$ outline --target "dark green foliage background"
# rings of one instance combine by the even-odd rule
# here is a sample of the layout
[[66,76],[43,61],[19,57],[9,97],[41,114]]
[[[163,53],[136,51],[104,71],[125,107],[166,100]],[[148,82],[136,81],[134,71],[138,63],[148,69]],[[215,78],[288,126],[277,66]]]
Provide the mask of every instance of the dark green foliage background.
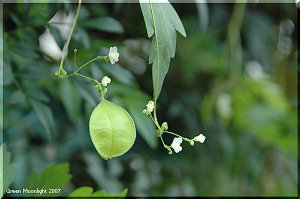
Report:
[[[138,132],[136,142],[130,151],[121,157],[105,161],[98,155],[89,137],[88,123],[91,112],[100,100],[92,83],[79,78],[59,79],[52,75],[58,68],[59,62],[40,50],[38,38],[49,26],[60,48],[65,41],[58,30],[48,22],[58,10],[68,13],[76,8],[76,4],[4,4],[3,20],[4,68],[3,84],[4,100],[4,140],[15,164],[15,173],[11,188],[19,189],[24,187],[32,171],[40,173],[48,164],[69,163],[71,182],[64,187],[62,195],[67,195],[80,186],[88,186],[98,190],[103,189],[109,193],[119,193],[127,187],[129,196],[194,196],[198,195],[213,196],[297,196],[297,52],[297,9],[294,4],[247,4],[240,28],[237,23],[239,17],[231,18],[233,11],[241,8],[242,4],[209,4],[200,8],[193,4],[173,4],[186,29],[187,39],[178,35],[176,54],[170,65],[170,70],[166,77],[158,103],[158,117],[160,122],[168,121],[170,130],[191,138],[203,132],[207,138],[205,144],[196,144],[193,148],[184,142],[182,152],[170,156],[156,139],[153,124],[142,114],[142,110],[152,95],[151,65],[147,65],[151,40],[147,36],[142,14],[138,4],[83,4],[76,29],[72,38],[65,70],[72,71],[74,47],[78,49],[77,63],[81,64],[98,55],[105,55],[109,46],[117,45],[120,52],[120,65],[112,65],[98,62],[85,69],[85,73],[100,80],[103,75],[111,76],[112,82],[109,86],[108,99],[128,110],[135,120]],[[246,65],[250,60],[257,60],[262,66],[267,77],[262,80],[251,78],[247,72]],[[296,28],[290,35],[284,26],[280,33],[280,25],[286,19],[292,20]],[[231,99],[231,105],[222,104],[221,96]],[[240,42],[233,42],[238,35],[240,29]],[[167,138],[168,145],[173,137]]]

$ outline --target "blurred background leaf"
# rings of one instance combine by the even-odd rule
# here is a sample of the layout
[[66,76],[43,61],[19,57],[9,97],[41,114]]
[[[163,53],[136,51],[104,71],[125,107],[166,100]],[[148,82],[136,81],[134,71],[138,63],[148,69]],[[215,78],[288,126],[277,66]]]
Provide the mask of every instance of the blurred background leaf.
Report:
[[93,193],[93,189],[90,187],[80,187],[72,192],[69,196],[70,198],[75,197],[118,197],[122,198],[126,197],[127,191],[127,189],[126,189],[122,192],[119,194],[115,194],[105,193],[105,191],[103,190],[97,191]]
[[11,155],[7,150],[5,144],[1,144],[0,149],[0,168],[2,172],[1,173],[0,180],[0,185],[1,189],[0,190],[0,194],[1,198],[2,198],[4,194],[9,187],[12,181],[14,176],[15,166],[12,162],[11,164]]
[[[30,190],[34,190],[38,188],[40,190],[44,188],[47,192],[42,195],[45,196],[52,196],[52,197],[60,195],[60,191],[56,193],[52,193],[48,190],[51,189],[60,189],[64,187],[70,180],[71,179],[71,175],[69,173],[69,165],[67,164],[61,164],[56,166],[52,164],[50,164],[45,168],[39,176],[36,172],[33,172],[30,176],[26,184],[25,188]],[[28,193],[24,194],[26,197],[41,196],[41,194],[39,193]]]
[[87,21],[82,21],[82,26],[88,28],[93,28],[102,31],[114,33],[123,33],[124,30],[121,24],[116,20],[110,17],[98,17],[100,18],[91,19],[85,20]]

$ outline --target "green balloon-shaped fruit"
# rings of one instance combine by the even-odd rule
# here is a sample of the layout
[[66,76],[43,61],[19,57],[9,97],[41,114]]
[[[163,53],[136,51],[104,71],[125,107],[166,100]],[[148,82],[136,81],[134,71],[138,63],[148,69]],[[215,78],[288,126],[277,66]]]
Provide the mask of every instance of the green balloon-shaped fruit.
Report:
[[130,149],[134,143],[136,136],[136,131],[133,119],[126,110],[104,99],[101,100],[101,101],[93,111],[91,115],[89,123],[90,135],[93,143],[98,152],[102,158],[106,160],[115,157],[122,155]]

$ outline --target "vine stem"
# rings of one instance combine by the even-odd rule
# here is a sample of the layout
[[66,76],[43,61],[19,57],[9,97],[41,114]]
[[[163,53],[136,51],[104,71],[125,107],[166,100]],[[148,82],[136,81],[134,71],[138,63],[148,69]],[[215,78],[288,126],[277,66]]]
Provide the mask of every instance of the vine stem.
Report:
[[189,142],[191,139],[186,138],[175,133],[168,131],[164,131],[164,133],[166,133],[174,135],[178,137],[180,137],[184,140]]
[[66,44],[64,48],[64,50],[60,64],[59,71],[61,71],[64,63],[64,58],[65,60],[66,53],[68,49],[71,38],[74,30],[77,23],[77,21],[81,5],[82,0],[79,0],[77,9],[73,25],[70,33]]
[[[80,70],[91,63],[99,59],[106,59],[104,60],[108,61],[108,56],[98,56],[90,60],[82,65],[77,69],[75,71],[75,67],[77,67],[76,58],[77,53],[77,49],[74,49],[74,62],[75,64],[73,68],[73,73],[67,75],[61,76],[59,77],[63,78],[67,78],[72,76],[77,75],[81,77],[85,78],[92,81],[98,86],[101,99],[104,99],[104,94],[100,83],[95,79],[84,75],[79,73]],[[66,59],[66,54],[68,50],[69,44],[72,37],[72,35],[76,26],[82,1],[83,0],[79,0],[77,9],[73,24],[71,30],[66,44],[64,47],[62,58],[60,63],[59,72],[61,72],[63,68],[65,57]]]
[[103,93],[102,87],[100,83],[95,79],[84,75],[79,73],[75,72],[75,75],[85,78],[92,81],[97,85],[100,90],[100,95],[101,99],[104,99],[104,97],[103,97],[105,93]]
[[78,74],[79,71],[89,64],[99,59],[103,59],[108,56],[98,56],[90,60],[81,66],[76,70],[72,73],[64,76],[61,78],[65,78],[73,76],[77,74]]
[[90,60],[78,68],[75,72],[78,72],[87,65],[97,60],[98,59],[105,59],[103,58],[108,56],[98,56]]
[[161,128],[158,123],[157,121],[154,121],[156,120],[152,117],[151,113],[150,116],[152,120],[154,123],[158,128],[159,130]]
[[77,75],[90,80],[96,82],[94,83],[98,83],[99,82],[95,79],[84,75],[79,73],[76,73],[76,75]]
[[160,130],[160,126],[157,119],[156,110],[157,102],[154,96],[155,101],[154,99],[154,113],[153,111],[154,118],[154,122],[157,126]]
[[160,138],[163,144],[164,148],[169,148],[169,146],[165,144],[164,139],[163,141],[162,135]]
[[77,49],[74,49],[74,63],[73,72],[75,72],[75,68],[77,68]]

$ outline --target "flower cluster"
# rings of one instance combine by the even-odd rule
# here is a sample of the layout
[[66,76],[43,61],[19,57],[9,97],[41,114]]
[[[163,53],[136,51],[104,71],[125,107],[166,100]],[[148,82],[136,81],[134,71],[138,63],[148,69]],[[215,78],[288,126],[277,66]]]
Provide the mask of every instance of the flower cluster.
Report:
[[[107,56],[100,56],[97,58],[103,59],[108,62],[109,62],[110,60],[111,64],[115,64],[119,59],[119,55],[118,50],[116,46],[112,47],[110,47],[110,50]],[[98,88],[98,91],[101,97],[102,97],[106,94],[107,90],[106,86],[107,87],[111,82],[111,80],[108,76],[104,76],[101,81],[100,83],[96,80],[93,81],[96,83],[96,86],[94,87]],[[105,87],[102,91],[101,85]]]
[[[183,139],[182,137],[175,137],[171,145],[171,146],[176,153],[180,152],[182,149],[183,148],[179,145],[182,143]],[[187,140],[189,141],[191,145],[194,145],[194,141],[197,141],[201,143],[205,143],[204,142],[206,138],[203,134],[199,134],[199,135],[195,137],[191,140]]]
[[[203,134],[200,134],[192,139],[185,138],[175,133],[168,131],[168,126],[167,122],[163,122],[161,126],[158,124],[154,111],[154,117],[152,116],[152,112],[153,112],[155,108],[155,104],[153,101],[149,101],[146,106],[146,107],[143,111],[143,113],[150,116],[152,120],[156,125],[158,129],[156,131],[157,136],[161,139],[164,146],[169,152],[169,154],[172,154],[172,148],[176,154],[183,150],[182,149],[181,143],[182,143],[184,139],[185,141],[189,142],[191,146],[193,146],[195,141],[196,142],[204,143],[206,138]],[[171,145],[169,146],[164,143],[162,136],[165,133],[167,133],[175,136]]]
[[153,101],[149,101],[147,105],[146,104],[146,109],[143,110],[143,113],[147,115],[150,115],[153,111],[155,107],[155,105]]

